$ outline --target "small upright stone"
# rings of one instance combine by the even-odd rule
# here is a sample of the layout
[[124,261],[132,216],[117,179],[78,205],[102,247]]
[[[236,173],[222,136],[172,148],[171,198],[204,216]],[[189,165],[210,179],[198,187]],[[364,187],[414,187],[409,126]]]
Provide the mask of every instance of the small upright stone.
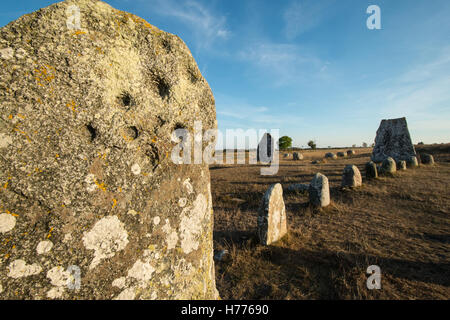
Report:
[[361,174],[357,166],[353,165],[347,165],[344,169],[343,173],[341,186],[344,187],[358,187],[362,185],[362,179]]
[[316,173],[311,182],[309,188],[309,200],[311,204],[317,207],[327,207],[330,203],[330,196],[328,178],[324,175],[320,173]]
[[274,141],[270,133],[265,133],[257,147],[257,161],[259,162],[266,163],[270,163],[273,161]]
[[434,159],[432,155],[428,154],[421,154],[420,156],[422,164],[424,164],[433,165],[434,163]]
[[337,159],[337,155],[331,152],[325,154],[325,158],[336,159]]
[[262,245],[269,245],[281,239],[287,232],[286,214],[284,201],[283,198],[283,190],[281,184],[277,183],[270,186],[264,195],[261,206],[258,211],[257,225],[258,227],[258,234],[259,240]]
[[284,158],[288,158],[289,156],[288,152],[287,154],[286,152],[283,156]]
[[416,156],[413,156],[409,157],[406,161],[407,167],[410,168],[414,168],[418,167],[418,161]]
[[347,156],[352,156],[356,154],[357,153],[353,150],[348,150],[347,152]]
[[378,172],[376,164],[372,161],[371,161],[367,163],[366,162],[365,168],[366,174],[366,178],[371,179],[379,178],[378,177]]
[[390,157],[388,157],[382,162],[381,167],[381,173],[386,174],[391,174],[396,172],[397,171],[396,167],[396,163],[394,159]]
[[401,160],[397,162],[397,170],[400,170],[398,171],[402,170],[402,171],[407,169],[406,162],[405,160]]
[[295,152],[293,154],[293,160],[302,160],[304,158],[302,154]]
[[347,154],[344,152],[338,152],[337,155],[339,157],[347,157]]

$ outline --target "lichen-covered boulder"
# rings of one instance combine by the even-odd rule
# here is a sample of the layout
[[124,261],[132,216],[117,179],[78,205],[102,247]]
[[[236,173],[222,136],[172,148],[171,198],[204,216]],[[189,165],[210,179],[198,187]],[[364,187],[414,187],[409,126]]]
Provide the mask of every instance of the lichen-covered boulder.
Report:
[[371,161],[367,163],[366,164],[365,166],[366,178],[370,179],[374,179],[378,178],[378,172],[377,165],[372,161]]
[[396,164],[395,160],[393,158],[389,157],[388,157],[381,163],[380,172],[384,174],[391,174],[396,172],[397,171]]
[[312,205],[318,207],[327,207],[330,203],[330,195],[328,178],[324,175],[320,173],[316,173],[311,182],[309,186],[309,200]]
[[417,157],[415,156],[411,156],[406,159],[406,163],[408,168],[415,168],[419,166]]
[[420,156],[422,164],[432,165],[436,162],[434,162],[434,157],[430,154],[421,154]]
[[347,165],[344,169],[342,177],[341,187],[348,187],[353,188],[358,187],[362,185],[362,179],[361,174],[358,168],[354,165]]
[[61,2],[22,17],[0,29],[0,109],[0,243],[0,267],[1,299],[213,299],[218,297],[215,285],[212,239],[213,221],[208,164],[183,165],[173,164],[170,154],[176,144],[172,139],[172,131],[177,128],[192,129],[195,120],[201,121],[204,130],[216,127],[214,98],[188,48],[180,38],[162,31],[136,16],[113,8],[101,1],[79,0]]
[[283,190],[281,184],[277,183],[278,184],[271,185],[264,195],[262,201],[261,205],[258,211],[257,224],[259,241],[263,245],[269,245],[281,239],[287,232],[286,212],[283,197]]
[[297,160],[301,160],[305,157],[303,155],[297,152],[294,152],[293,155],[293,160],[299,161]]
[[330,159],[337,159],[337,155],[331,152],[325,154],[325,158]]
[[389,157],[390,157],[396,160],[407,160],[409,157],[417,155],[416,154],[410,135],[407,124],[406,118],[394,119],[382,120],[376,134],[375,144],[371,159],[375,162],[380,162]]

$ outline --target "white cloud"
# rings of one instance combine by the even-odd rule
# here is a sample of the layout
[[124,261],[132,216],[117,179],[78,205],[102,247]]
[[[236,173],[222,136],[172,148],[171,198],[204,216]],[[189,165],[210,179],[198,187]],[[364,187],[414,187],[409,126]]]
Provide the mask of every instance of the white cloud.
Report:
[[212,45],[212,43],[219,39],[226,39],[230,37],[231,33],[226,24],[226,17],[215,13],[210,9],[198,2],[193,0],[176,1],[172,0],[150,0],[147,4],[154,11],[162,16],[174,18],[183,23],[189,28],[196,38],[196,45],[200,48],[208,47]]

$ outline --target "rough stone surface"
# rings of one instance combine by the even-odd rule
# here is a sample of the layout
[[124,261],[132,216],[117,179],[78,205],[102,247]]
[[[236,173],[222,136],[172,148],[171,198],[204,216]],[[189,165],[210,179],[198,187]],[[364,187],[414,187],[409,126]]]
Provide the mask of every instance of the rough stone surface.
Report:
[[406,160],[410,157],[416,155],[416,153],[411,139],[406,120],[405,118],[382,120],[376,135],[375,144],[372,155],[372,160],[375,162],[381,162],[388,157],[390,157],[397,161],[402,160]]
[[393,158],[389,157],[384,160],[383,161],[380,168],[380,172],[383,174],[391,174],[396,172],[397,171],[396,164],[395,160]]
[[305,157],[303,155],[297,152],[294,152],[293,155],[293,160],[301,160]]
[[333,153],[330,152],[325,154],[325,158],[337,159],[337,155]]
[[434,165],[432,164],[436,163],[434,161],[434,157],[432,155],[428,154],[421,154],[420,156],[422,164]]
[[406,163],[408,168],[414,168],[419,166],[417,157],[416,156],[412,156],[406,159]]
[[361,174],[357,166],[353,165],[347,165],[344,169],[343,173],[342,178],[341,186],[344,187],[352,187],[350,188],[358,187],[362,185],[362,179]]
[[269,133],[265,133],[262,138],[257,147],[257,159],[258,163],[260,161],[264,163],[270,163],[273,161],[274,145],[274,141],[272,137]]
[[372,161],[371,161],[367,163],[366,164],[365,166],[366,178],[371,179],[379,178],[378,177],[378,172],[377,165]]
[[285,206],[283,198],[283,192],[281,184],[277,184],[271,185],[264,195],[262,201],[261,205],[258,211],[257,225],[258,229],[258,235],[260,243],[264,245],[269,245],[281,239],[287,232],[287,227]]
[[407,168],[406,161],[404,160],[400,160],[402,161],[398,161],[396,165],[397,165],[397,170],[406,170]]
[[324,175],[320,173],[316,173],[311,182],[309,188],[309,200],[312,205],[318,207],[327,207],[330,203],[330,195],[328,178]]
[[[134,15],[114,9],[104,2],[91,0],[61,2],[22,17],[0,29],[0,96],[0,267],[1,299],[214,299],[218,297],[215,283],[212,240],[213,222],[208,164],[176,165],[171,160],[171,152],[178,142],[171,141],[174,128],[187,128],[191,133],[195,120],[202,121],[203,130],[216,128],[214,97],[188,48],[180,38],[160,30]],[[68,29],[66,12],[72,4],[80,8],[81,30]],[[80,272],[81,288],[73,291],[65,285],[72,266],[77,266]]]

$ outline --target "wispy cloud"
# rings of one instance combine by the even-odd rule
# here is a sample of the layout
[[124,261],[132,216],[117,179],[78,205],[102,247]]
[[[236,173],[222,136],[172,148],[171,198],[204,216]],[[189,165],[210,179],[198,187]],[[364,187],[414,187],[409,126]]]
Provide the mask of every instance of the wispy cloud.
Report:
[[289,44],[265,42],[261,42],[256,44],[250,44],[239,53],[239,58],[257,67],[262,72],[264,76],[276,86],[280,86],[292,84],[298,84],[298,81],[324,76],[329,63],[323,61],[312,53],[306,48],[296,44]]
[[147,2],[151,7],[153,11],[162,16],[173,18],[180,22],[184,23],[190,30],[196,39],[196,45],[200,48],[210,47],[215,41],[230,38],[231,32],[227,26],[225,16],[214,12],[209,8],[199,2],[192,0],[184,0],[180,1],[170,0],[151,0]]
[[312,29],[321,23],[324,19],[330,15],[332,11],[328,7],[335,1],[331,0],[323,0],[319,1],[313,0],[305,0],[301,1],[297,0],[290,3],[284,12],[283,16],[285,24],[284,32],[287,39],[292,40],[304,33]]

